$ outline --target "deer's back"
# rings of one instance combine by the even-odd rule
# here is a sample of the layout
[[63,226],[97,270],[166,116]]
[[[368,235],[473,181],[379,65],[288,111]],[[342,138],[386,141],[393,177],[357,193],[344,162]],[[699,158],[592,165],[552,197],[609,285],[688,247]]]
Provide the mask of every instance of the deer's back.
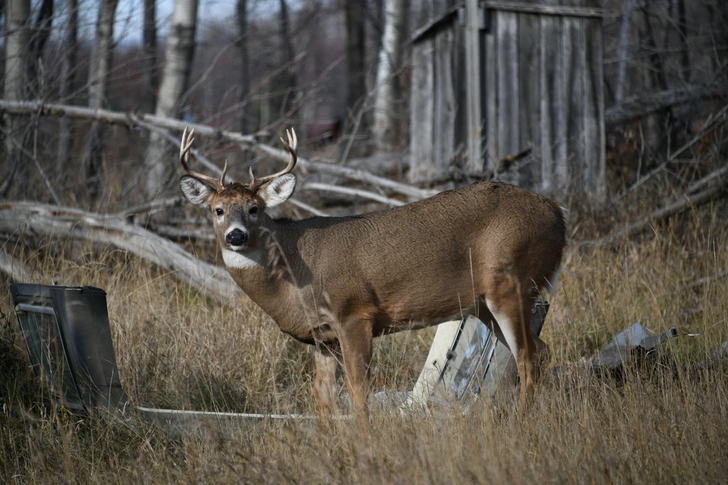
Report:
[[482,290],[481,274],[496,271],[510,271],[515,265],[524,266],[534,281],[548,279],[558,266],[565,239],[565,224],[560,207],[549,199],[509,184],[487,182],[441,193],[431,198],[396,208],[338,220],[320,220],[321,227],[306,232],[303,259],[306,265],[316,265],[315,272],[319,281],[312,281],[315,294],[327,294],[325,303],[337,308],[339,312],[355,311],[357,305],[366,306],[361,311],[382,313],[381,318],[406,321],[428,318],[435,308],[440,308],[443,314],[451,314],[454,308],[470,306]]

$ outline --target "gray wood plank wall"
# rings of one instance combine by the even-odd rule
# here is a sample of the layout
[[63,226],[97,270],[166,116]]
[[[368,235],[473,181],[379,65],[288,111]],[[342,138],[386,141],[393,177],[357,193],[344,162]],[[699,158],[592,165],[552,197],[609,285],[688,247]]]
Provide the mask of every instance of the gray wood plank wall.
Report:
[[[429,180],[442,174],[463,149],[466,135],[465,84],[465,54],[463,30],[457,21],[457,15],[449,15],[444,22],[436,25],[430,33],[421,37],[413,44],[412,55],[412,90],[413,96],[411,102],[411,157],[410,180],[415,181]],[[440,1],[434,7],[432,17],[427,20],[437,19],[454,7],[455,1],[445,2]]]
[[[483,44],[482,94],[484,107],[485,167],[494,170],[496,161],[531,147],[532,156],[503,175],[502,179],[545,193],[566,202],[570,195],[589,194],[601,199],[604,194],[604,124],[601,19],[592,17],[549,15],[488,9]],[[413,79],[411,121],[412,153],[411,176],[412,180],[423,180],[440,175],[451,167],[465,139],[464,59],[462,55],[462,27],[454,15],[447,22],[416,40],[413,46]],[[520,0],[524,4],[599,7],[599,0]],[[442,13],[454,4],[440,2],[436,12]],[[481,166],[470,162],[465,167]]]

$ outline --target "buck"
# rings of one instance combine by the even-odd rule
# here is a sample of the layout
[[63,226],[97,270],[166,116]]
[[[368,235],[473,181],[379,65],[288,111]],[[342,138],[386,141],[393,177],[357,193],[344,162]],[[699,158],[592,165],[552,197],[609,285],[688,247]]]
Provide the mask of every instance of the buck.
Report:
[[531,303],[543,289],[552,289],[564,250],[566,226],[562,210],[555,202],[516,186],[495,182],[480,183],[438,194],[430,198],[391,209],[349,217],[316,217],[295,221],[271,218],[265,211],[286,201],[294,192],[297,138],[292,130],[283,143],[290,156],[288,165],[280,172],[256,179],[250,169],[250,183],[225,182],[226,167],[219,179],[191,171],[188,154],[194,138],[185,130],[181,140],[179,160],[186,173],[180,180],[181,191],[190,203],[210,210],[225,267],[239,287],[277,323],[281,330],[299,341],[316,346],[314,394],[321,421],[325,423],[334,408],[337,361],[341,355],[352,406],[360,419],[367,421],[368,368],[372,354],[372,338],[389,333],[435,325],[447,319],[475,313],[485,322],[495,318],[494,328],[516,358],[520,383],[520,407],[522,412],[536,380],[545,344],[530,330]]

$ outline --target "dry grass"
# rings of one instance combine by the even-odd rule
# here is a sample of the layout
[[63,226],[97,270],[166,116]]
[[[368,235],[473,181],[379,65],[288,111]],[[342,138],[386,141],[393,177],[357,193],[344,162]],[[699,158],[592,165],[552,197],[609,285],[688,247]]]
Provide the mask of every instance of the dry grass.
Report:
[[[706,352],[728,339],[728,290],[725,278],[690,291],[678,291],[684,282],[728,268],[728,232],[721,214],[725,206],[702,210],[660,227],[643,242],[628,242],[619,250],[569,251],[543,337],[552,349],[552,365],[586,358],[618,332],[636,320],[655,333],[676,325],[684,332],[703,334],[697,338],[681,337],[666,344],[655,366],[629,369],[623,382],[583,377],[567,384],[545,378],[527,416],[521,418],[506,392],[497,402],[479,402],[466,415],[444,412],[422,415],[374,414],[372,440],[367,444],[349,422],[338,422],[328,434],[311,423],[264,423],[250,429],[207,429],[198,435],[174,436],[142,423],[132,426],[76,416],[41,401],[42,391],[27,370],[27,362],[4,275],[0,283],[0,483],[167,483],[172,482],[303,483],[548,483],[722,483],[728,475],[728,366],[724,360],[700,366]],[[79,247],[77,243],[50,242],[38,251],[16,251],[17,256],[43,270],[39,281],[100,286],[106,290],[117,358],[125,389],[136,404],[189,409],[213,409],[246,412],[315,412],[310,391],[313,367],[311,350],[283,335],[255,305],[246,302],[233,308],[214,305],[163,271],[118,251]],[[378,339],[373,367],[374,389],[410,389],[424,360],[433,329]]]

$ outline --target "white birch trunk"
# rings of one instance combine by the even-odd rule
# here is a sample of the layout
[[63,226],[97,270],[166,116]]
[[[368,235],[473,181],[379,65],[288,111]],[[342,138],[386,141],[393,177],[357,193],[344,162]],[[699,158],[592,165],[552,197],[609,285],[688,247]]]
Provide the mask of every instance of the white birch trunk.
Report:
[[[155,114],[164,117],[177,117],[183,110],[183,97],[189,78],[194,50],[198,5],[198,0],[175,0],[173,13],[167,41],[166,60],[163,72]],[[149,199],[158,195],[164,184],[166,177],[174,166],[167,154],[166,142],[158,133],[151,133],[145,161],[146,181],[146,194]]]
[[385,11],[385,24],[377,71],[373,134],[379,149],[391,149],[397,138],[399,111],[397,107],[400,100],[400,88],[397,75],[397,71],[401,68],[403,51],[402,46],[406,32],[408,0],[386,0]]

